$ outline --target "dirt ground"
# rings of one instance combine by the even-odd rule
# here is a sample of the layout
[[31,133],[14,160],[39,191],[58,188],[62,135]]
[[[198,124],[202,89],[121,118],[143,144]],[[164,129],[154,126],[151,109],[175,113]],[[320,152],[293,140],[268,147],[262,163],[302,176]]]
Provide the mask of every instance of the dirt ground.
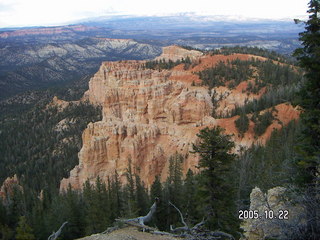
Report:
[[150,233],[144,232],[139,231],[137,228],[133,227],[125,227],[127,228],[120,229],[108,234],[96,234],[79,239],[77,240],[181,240],[181,238],[177,238],[169,236],[155,235]]

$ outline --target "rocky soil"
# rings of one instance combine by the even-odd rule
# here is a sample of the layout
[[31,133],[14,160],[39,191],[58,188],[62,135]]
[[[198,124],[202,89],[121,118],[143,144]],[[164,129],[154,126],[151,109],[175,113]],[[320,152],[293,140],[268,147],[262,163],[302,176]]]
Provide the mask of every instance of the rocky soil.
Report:
[[96,234],[82,238],[78,239],[79,240],[143,240],[177,240],[182,238],[177,238],[169,236],[155,235],[150,233],[138,231],[136,228],[132,227],[128,227],[126,228],[121,229],[111,232],[113,233],[107,234]]

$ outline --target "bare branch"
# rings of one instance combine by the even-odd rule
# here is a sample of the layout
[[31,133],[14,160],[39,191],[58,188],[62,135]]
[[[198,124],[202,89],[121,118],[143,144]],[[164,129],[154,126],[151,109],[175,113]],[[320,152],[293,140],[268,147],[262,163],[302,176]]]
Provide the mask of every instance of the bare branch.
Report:
[[183,222],[184,227],[174,228],[173,228],[171,224],[170,226],[170,231],[175,232],[185,231],[189,231],[190,229],[184,220],[184,218],[181,212],[174,204],[169,201],[169,204],[175,208],[178,212],[180,216],[181,220],[182,224]]
[[142,226],[145,226],[145,223],[149,222],[152,218],[154,214],[156,211],[157,203],[159,202],[159,198],[155,198],[155,201],[151,207],[150,210],[146,216],[141,216],[136,218],[128,219],[116,219],[116,221],[118,221],[129,224],[132,223],[137,223]]
[[64,222],[58,230],[57,232],[53,232],[48,238],[48,240],[54,240],[58,238],[61,233],[61,232],[63,228],[68,222],[66,222],[68,221]]

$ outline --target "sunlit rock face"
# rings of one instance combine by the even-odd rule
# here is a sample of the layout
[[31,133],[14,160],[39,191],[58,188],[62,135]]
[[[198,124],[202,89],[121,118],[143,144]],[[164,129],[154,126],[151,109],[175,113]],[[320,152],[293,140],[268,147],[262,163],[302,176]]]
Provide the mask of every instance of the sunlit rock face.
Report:
[[16,174],[15,175],[11,177],[7,177],[2,184],[0,188],[0,200],[4,205],[8,205],[11,203],[11,199],[14,194],[15,190],[23,191],[23,189],[20,184],[18,178]]
[[[134,172],[138,173],[147,186],[151,185],[156,175],[160,175],[163,181],[167,176],[170,156],[179,153],[184,156],[183,169],[185,173],[189,168],[194,169],[198,162],[198,157],[190,152],[200,129],[219,125],[226,128],[226,133],[233,134],[238,150],[240,146],[248,147],[255,141],[253,129],[254,123],[250,122],[249,131],[242,137],[238,136],[234,122],[239,116],[226,119],[215,119],[211,117],[213,109],[212,99],[214,91],[210,91],[204,86],[194,86],[194,82],[202,82],[194,72],[198,69],[203,69],[217,63],[216,59],[211,56],[204,56],[199,52],[195,51],[181,50],[178,46],[174,46],[164,52],[163,56],[174,60],[189,56],[198,64],[185,70],[181,64],[170,70],[154,70],[145,68],[145,61],[129,61],[103,62],[98,71],[90,80],[89,89],[84,95],[83,100],[87,100],[94,104],[102,106],[103,117],[101,121],[89,124],[83,134],[83,146],[79,154],[79,164],[70,173],[70,177],[61,181],[61,190],[66,189],[70,183],[73,188],[81,189],[84,182],[88,179],[93,183],[98,176],[105,181],[117,172],[124,181],[130,158]],[[259,98],[262,93],[251,95],[242,92],[241,86],[231,90],[220,88],[215,90],[222,93],[229,92],[220,100],[224,103],[219,111],[227,111],[235,107],[235,102],[242,105],[246,98]],[[298,117],[299,112],[290,105],[286,106],[278,105],[277,110],[278,118],[285,124]],[[282,127],[276,123],[269,126],[265,134],[258,138],[262,143],[270,136],[272,129]],[[291,116],[286,119],[281,119],[282,113]],[[239,53],[239,58],[247,58],[249,57]],[[237,55],[231,55],[230,58],[235,59]],[[226,60],[225,56],[216,56]]]

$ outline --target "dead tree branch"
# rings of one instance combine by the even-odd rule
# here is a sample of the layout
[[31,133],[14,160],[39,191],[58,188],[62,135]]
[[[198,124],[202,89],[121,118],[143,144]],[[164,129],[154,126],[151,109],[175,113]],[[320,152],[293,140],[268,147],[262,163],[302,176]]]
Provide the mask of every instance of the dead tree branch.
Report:
[[178,208],[173,204],[169,201],[169,204],[175,208],[178,212],[180,216],[182,224],[184,225],[183,227],[173,228],[171,224],[170,229],[170,231],[174,233],[178,233],[179,232],[192,239],[196,236],[196,239],[208,239],[210,236],[210,239],[216,239],[227,238],[231,240],[235,239],[232,235],[221,231],[213,231],[215,232],[209,231],[202,231],[201,228],[205,224],[206,220],[204,219],[200,222],[195,225],[193,226],[195,227],[190,228],[185,221],[183,216],[179,208]]
[[182,224],[184,225],[183,227],[173,228],[171,224],[170,227],[170,231],[175,233],[176,232],[189,232],[190,230],[190,229],[184,220],[184,218],[179,208],[177,208],[174,204],[169,201],[169,204],[175,208],[178,212],[180,216]]
[[53,230],[53,232],[48,238],[48,240],[54,240],[58,238],[61,233],[61,232],[63,228],[68,222],[66,222],[68,221],[64,222],[58,230],[59,231],[55,232]]
[[148,228],[150,228],[145,226],[145,223],[150,222],[155,212],[156,212],[157,204],[159,202],[159,198],[155,198],[155,201],[151,207],[150,210],[147,215],[138,217],[137,218],[127,219],[116,219],[116,221],[122,222],[131,225],[135,225],[133,226],[139,227],[139,226],[146,229]]

